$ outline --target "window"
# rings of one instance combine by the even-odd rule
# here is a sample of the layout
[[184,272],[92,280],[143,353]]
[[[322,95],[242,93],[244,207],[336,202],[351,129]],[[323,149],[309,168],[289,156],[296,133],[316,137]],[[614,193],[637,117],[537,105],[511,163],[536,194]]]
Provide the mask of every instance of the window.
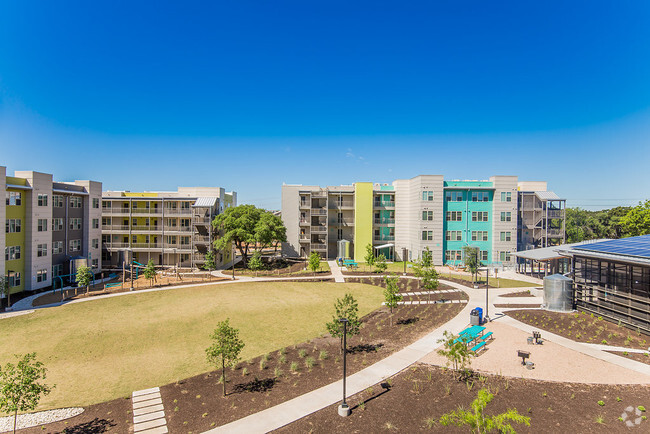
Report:
[[337,229],[337,240],[342,240],[343,238],[343,229]]
[[167,243],[170,244],[176,244],[176,236],[167,236]]
[[507,222],[511,221],[511,212],[501,212],[501,221],[507,221]]
[[46,194],[38,194],[37,196],[37,200],[38,206],[47,206],[48,204],[48,195]]
[[500,232],[500,241],[511,241],[511,232]]
[[487,192],[472,192],[472,201],[475,202],[488,202],[489,200],[489,193]]
[[22,193],[18,192],[6,192],[6,205],[9,206],[14,206],[12,205],[20,206],[22,203]]
[[97,259],[92,259],[92,263],[91,267],[94,268],[98,268],[99,266],[99,260]]
[[176,227],[177,225],[177,219],[167,219],[167,226],[170,227]]
[[455,192],[451,191],[453,192],[446,192],[446,201],[454,202],[458,202],[463,201],[463,192]]
[[500,254],[500,261],[505,262],[510,262],[511,258],[511,253],[508,251],[501,251]]
[[501,201],[504,202],[511,202],[512,200],[512,193],[510,192],[501,192]]
[[81,208],[82,206],[82,198],[77,196],[71,196],[70,199],[70,208]]
[[190,208],[190,202],[181,202],[181,209],[189,210]]
[[99,227],[99,219],[95,218],[96,219],[92,219],[92,228],[94,229],[98,229]]
[[43,257],[47,256],[47,244],[38,244],[37,247],[37,257]]
[[63,230],[64,224],[64,219],[62,218],[54,218],[52,221],[52,230],[55,231],[59,231]]
[[449,250],[445,251],[445,257],[446,261],[460,261],[462,258],[462,251],[460,250]]
[[38,270],[36,274],[36,278],[37,282],[43,282],[47,281],[47,270],[45,269],[41,269],[43,270]]
[[69,221],[69,229],[72,230],[81,230],[81,218],[70,218]]
[[94,248],[98,248],[99,246],[99,239],[92,239],[91,244],[93,249]]
[[180,226],[185,228],[189,228],[191,225],[191,220],[189,219],[180,219]]
[[462,212],[460,211],[447,211],[446,216],[446,221],[462,221]]
[[423,191],[422,194],[422,200],[425,201],[433,201],[433,191]]
[[112,208],[112,202],[110,201],[102,201],[102,208],[110,208],[108,209]]
[[488,232],[486,231],[472,231],[472,236],[471,234],[472,241],[488,241]]
[[433,231],[422,231],[422,240],[425,241],[432,241],[433,239]]
[[488,261],[488,251],[486,250],[482,250],[480,251],[479,252],[479,260],[484,261]]
[[180,245],[190,245],[190,237],[188,236],[181,236],[180,239]]
[[99,198],[93,198],[92,201],[92,208],[97,209],[99,208]]
[[11,246],[5,248],[5,260],[16,260],[21,258],[21,246]]
[[21,282],[21,273],[19,272],[9,272],[7,276],[8,276],[8,286],[11,287],[15,287],[20,286]]
[[61,208],[64,207],[64,197],[60,195],[54,195],[53,198],[53,206],[57,208]]
[[20,233],[21,231],[21,219],[7,219],[6,222],[6,233]]
[[63,241],[53,241],[52,254],[59,254],[63,253],[64,248]]
[[488,212],[484,211],[478,211],[480,212],[473,211],[472,214],[472,221],[475,222],[487,222],[488,220]]
[[446,240],[449,241],[462,241],[462,231],[446,231]]
[[38,219],[37,222],[37,228],[38,232],[43,232],[47,231],[47,219]]
[[69,251],[72,252],[76,252],[81,250],[81,240],[77,239],[75,240],[70,240],[69,245]]
[[432,221],[433,219],[433,211],[422,211],[422,220],[425,221]]
[[63,274],[63,266],[62,264],[52,265],[52,276],[55,277],[59,276]]

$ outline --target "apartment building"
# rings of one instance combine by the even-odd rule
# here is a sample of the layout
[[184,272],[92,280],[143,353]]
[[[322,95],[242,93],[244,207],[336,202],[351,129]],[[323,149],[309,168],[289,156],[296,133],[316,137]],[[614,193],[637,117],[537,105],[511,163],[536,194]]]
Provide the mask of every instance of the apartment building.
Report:
[[[129,263],[131,259],[144,265],[151,259],[156,265],[189,267],[201,267],[205,261],[205,256],[210,249],[214,251],[213,244],[217,236],[211,224],[215,217],[226,209],[237,205],[237,196],[235,192],[225,192],[224,188],[200,187],[179,187],[176,192],[145,192],[111,191],[104,192],[102,200],[101,219],[102,243],[103,247],[102,260],[104,267],[113,269],[122,267],[123,262]],[[231,251],[215,252],[215,260],[218,266],[231,260]]]
[[[361,182],[353,185],[324,187],[295,185],[283,185],[282,190],[282,217],[287,229],[287,242],[283,246],[283,252],[290,256],[307,256],[314,250],[324,257],[335,258],[340,254],[341,241],[349,244],[350,257],[363,261],[367,245],[372,244],[377,254],[382,253],[389,259],[402,260],[405,254],[409,260],[418,259],[427,248],[432,252],[435,264],[461,263],[463,246],[478,247],[481,261],[486,264],[512,264],[516,258],[511,254],[517,250],[520,194],[520,188],[546,188],[546,183],[528,184],[519,183],[516,176],[494,176],[487,180],[444,180],[443,175],[422,175],[410,179],[396,180],[390,185]],[[520,203],[527,204],[522,198]]]
[[13,176],[6,176],[6,168],[0,166],[0,189],[5,191],[5,199],[0,206],[0,218],[5,221],[5,231],[0,231],[0,247],[5,253],[0,260],[0,267],[12,294],[24,291],[31,291],[51,286],[55,280],[59,284],[70,279],[79,264],[90,265],[95,273],[100,272],[101,232],[99,225],[101,214],[100,205],[102,183],[93,181],[54,182],[51,174],[29,171],[16,171]]
[[562,199],[553,192],[547,190],[547,182],[520,182],[518,200],[518,251],[554,246],[564,244],[566,239],[565,235],[566,217],[566,200]]

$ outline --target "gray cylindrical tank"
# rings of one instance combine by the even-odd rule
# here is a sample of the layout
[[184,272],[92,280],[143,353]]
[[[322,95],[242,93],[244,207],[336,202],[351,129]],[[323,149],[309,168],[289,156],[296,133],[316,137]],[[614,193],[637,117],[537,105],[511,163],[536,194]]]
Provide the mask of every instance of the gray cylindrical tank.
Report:
[[548,310],[555,311],[565,312],[573,310],[573,280],[560,274],[555,274],[544,278],[544,302],[543,307]]

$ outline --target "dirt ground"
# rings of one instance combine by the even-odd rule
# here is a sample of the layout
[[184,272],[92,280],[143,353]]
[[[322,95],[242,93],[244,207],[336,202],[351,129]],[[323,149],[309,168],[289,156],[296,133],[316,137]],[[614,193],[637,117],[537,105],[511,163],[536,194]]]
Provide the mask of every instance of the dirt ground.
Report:
[[533,293],[532,295],[529,289],[525,291],[518,291],[500,295],[500,297],[515,297],[513,298],[520,297],[534,297]]
[[347,433],[410,432],[425,431],[451,433],[468,433],[469,427],[444,427],[438,422],[441,416],[462,406],[467,409],[475,398],[480,388],[489,388],[494,395],[494,399],[486,406],[485,414],[489,416],[514,408],[521,414],[530,418],[530,427],[513,423],[513,427],[517,432],[546,433],[566,433],[650,431],[650,422],[644,420],[630,429],[619,418],[629,406],[650,408],[650,390],[649,386],[629,385],[596,385],[550,382],[504,377],[495,375],[475,376],[466,382],[454,379],[449,371],[438,367],[420,364],[407,369],[383,384],[379,384],[347,399],[353,413],[347,417],[340,417],[337,413],[338,404],[330,406],[277,430],[282,433],[320,433],[343,432]]

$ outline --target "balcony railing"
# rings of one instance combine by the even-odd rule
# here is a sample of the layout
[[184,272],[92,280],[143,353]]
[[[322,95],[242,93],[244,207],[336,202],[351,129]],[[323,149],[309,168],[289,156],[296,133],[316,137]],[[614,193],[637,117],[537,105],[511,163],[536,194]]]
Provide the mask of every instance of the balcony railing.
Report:
[[377,207],[394,207],[395,205],[395,201],[374,201],[374,206]]
[[194,217],[192,221],[194,225],[210,225],[212,221],[213,220],[209,217]]
[[102,225],[102,230],[113,231],[129,231],[129,226],[127,225]]
[[377,224],[393,224],[395,223],[395,219],[393,218],[382,218],[378,219],[374,219],[374,223]]
[[325,243],[311,243],[310,248],[311,246],[311,250],[327,250],[327,244]]
[[354,224],[354,220],[352,219],[344,219],[340,220],[336,219],[332,219],[329,224],[333,226],[353,226]]
[[108,249],[152,249],[165,249],[183,251],[191,251],[192,249],[191,244],[181,244],[159,243],[134,243],[112,242],[104,243],[103,246]]
[[322,215],[326,216],[328,212],[327,209],[312,209],[311,212],[312,216],[318,216]]
[[395,240],[395,236],[387,235],[383,235],[381,236],[374,236],[374,241],[393,241]]
[[311,197],[314,198],[327,198],[327,192],[325,191],[317,191],[315,192],[311,192]]
[[352,201],[345,201],[341,202],[335,201],[330,201],[329,206],[329,208],[334,209],[349,208],[353,208],[354,206],[354,202]]
[[169,208],[165,208],[164,211],[165,216],[176,215],[191,215],[193,210],[189,209],[183,209],[179,208],[173,209]]
[[309,208],[311,207],[310,202],[306,201],[301,201],[299,205],[300,209]]
[[164,226],[164,231],[167,232],[191,232],[192,228],[188,226]]
[[548,218],[562,218],[563,216],[563,212],[558,210],[548,210]]
[[310,220],[305,219],[301,219],[299,222],[299,225],[302,226],[310,226],[311,223]]
[[[152,214],[161,215],[162,213],[162,209],[160,208],[132,208],[131,211],[132,214]],[[128,208],[124,209],[128,212],[129,210]]]
[[310,237],[307,235],[303,236],[300,236],[299,241],[302,242],[310,242]]
[[563,231],[560,229],[548,229],[547,234],[550,237],[562,237],[563,235]]
[[314,233],[327,233],[327,227],[325,226],[312,226],[311,228],[311,232]]

